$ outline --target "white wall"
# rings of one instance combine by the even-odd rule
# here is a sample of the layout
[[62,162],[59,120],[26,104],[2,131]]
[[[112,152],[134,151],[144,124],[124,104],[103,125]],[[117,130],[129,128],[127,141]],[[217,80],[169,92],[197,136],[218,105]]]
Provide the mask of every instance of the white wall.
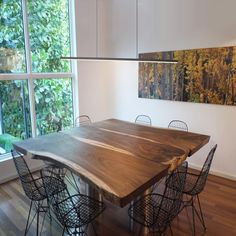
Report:
[[190,48],[213,47],[223,45],[235,45],[236,37],[236,18],[235,14],[236,2],[235,0],[173,0],[138,0],[138,16],[139,20],[138,24],[139,46],[139,52],[151,52],[157,50],[165,51],[163,50],[186,49]]
[[[195,155],[189,159],[190,163],[197,166],[201,166],[211,146],[216,142],[219,146],[213,163],[212,170],[218,174],[236,179],[236,143],[235,139],[236,129],[236,107],[215,105],[174,102],[161,100],[141,99],[138,98],[138,64],[131,62],[87,62],[83,62],[79,68],[79,86],[80,98],[79,103],[80,113],[85,113],[91,115],[94,121],[112,117],[133,121],[136,115],[142,113],[150,115],[154,125],[166,127],[171,119],[181,119],[187,122],[189,127],[190,131],[208,134],[211,135],[211,142]],[[233,13],[236,8],[236,1],[232,0],[159,0],[139,0],[139,43],[139,50],[143,52],[164,50],[236,45],[236,14]]]
[[114,63],[110,62],[88,62],[78,62],[79,96],[79,114],[86,114],[94,121],[102,120],[104,119],[113,117],[113,101],[111,91],[112,78],[113,74],[112,69]]
[[[77,54],[80,56],[86,56],[95,57],[97,53],[96,43],[97,41],[97,30],[96,23],[97,15],[96,4],[96,0],[76,0],[75,3],[76,15],[75,13],[76,23],[76,29],[77,41],[79,42],[77,45]],[[73,51],[72,54],[74,56],[75,53]]]
[[[6,182],[10,180],[18,177],[14,163],[12,158],[7,159],[9,160],[0,161],[0,184]],[[33,160],[29,158],[25,158],[29,167],[32,172],[41,169],[44,165],[45,164],[41,161],[37,160]]]
[[[136,0],[97,0],[97,20],[98,18],[97,27],[98,33],[97,37],[98,57],[136,57]],[[109,34],[107,33],[109,30]]]

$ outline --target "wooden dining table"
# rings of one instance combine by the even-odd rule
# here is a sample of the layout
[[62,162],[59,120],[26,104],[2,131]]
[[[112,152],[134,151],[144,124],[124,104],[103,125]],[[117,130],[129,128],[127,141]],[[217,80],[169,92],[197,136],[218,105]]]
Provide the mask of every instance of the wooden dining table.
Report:
[[135,199],[152,186],[159,180],[166,175],[189,156],[191,156],[207,143],[211,136],[201,134],[162,128],[141,125],[130,122],[114,119],[109,119],[84,126],[72,128],[67,130],[21,141],[13,143],[14,148],[20,152],[33,158],[51,162],[68,169],[85,180],[90,185],[98,191],[106,199],[116,205],[123,207]]

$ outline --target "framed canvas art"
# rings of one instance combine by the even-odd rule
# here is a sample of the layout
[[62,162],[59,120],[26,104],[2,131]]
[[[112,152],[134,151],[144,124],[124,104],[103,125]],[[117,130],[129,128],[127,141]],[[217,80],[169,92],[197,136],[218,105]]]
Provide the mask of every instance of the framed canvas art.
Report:
[[219,48],[211,48],[158,52],[140,54],[140,58],[144,59],[175,60],[179,62],[175,64],[153,63],[139,62],[139,97],[141,98],[160,99],[178,101],[227,105],[236,105],[236,47],[221,47]]

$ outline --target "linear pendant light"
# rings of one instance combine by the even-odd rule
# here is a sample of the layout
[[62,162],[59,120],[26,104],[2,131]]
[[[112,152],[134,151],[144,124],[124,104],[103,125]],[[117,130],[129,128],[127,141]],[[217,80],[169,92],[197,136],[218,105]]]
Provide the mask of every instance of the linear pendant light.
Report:
[[70,59],[74,60],[85,61],[125,61],[136,62],[153,63],[170,64],[175,64],[179,62],[176,60],[163,60],[151,59],[133,58],[118,58],[100,57],[76,57],[70,56],[72,57],[61,57],[61,59],[66,60],[70,60]]

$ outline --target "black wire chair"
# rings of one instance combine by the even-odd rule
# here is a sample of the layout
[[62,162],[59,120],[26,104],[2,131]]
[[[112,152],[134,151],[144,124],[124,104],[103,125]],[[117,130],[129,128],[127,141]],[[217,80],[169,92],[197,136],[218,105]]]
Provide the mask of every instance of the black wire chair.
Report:
[[186,123],[184,121],[178,120],[173,120],[168,124],[168,128],[176,129],[186,131],[188,131],[188,127]]
[[[91,223],[96,236],[96,232],[93,224],[93,220],[101,214],[105,208],[103,202],[94,199],[88,196],[79,193],[71,196],[67,188],[64,188],[65,184],[61,181],[60,177],[56,186],[54,182],[55,181],[51,181],[50,177],[44,177],[44,185],[46,190],[50,205],[51,206],[56,217],[63,227],[62,235],[64,235],[65,231],[70,235],[77,235],[82,236],[87,234],[86,232],[89,224]],[[52,176],[52,180],[55,178]]]
[[[202,225],[204,229],[205,232],[206,228],[206,227],[202,211],[199,195],[204,189],[207,179],[211,165],[217,146],[216,144],[211,150],[208,155],[206,160],[199,174],[191,173],[192,172],[187,172],[186,185],[185,183],[184,193],[189,196],[190,196],[190,200],[185,201],[184,204],[185,207],[191,206],[192,210],[193,228],[193,235],[195,235],[195,214],[196,214]],[[194,203],[197,198],[198,208],[199,206],[199,213]]]
[[[130,218],[141,225],[139,235],[140,235],[143,226],[149,229],[149,233],[158,233],[162,236],[169,226],[172,236],[173,234],[171,227],[171,223],[178,214],[180,210],[182,203],[183,190],[185,185],[185,178],[181,177],[177,178],[178,174],[174,176],[173,173],[179,173],[175,171],[167,177],[166,182],[165,188],[163,193],[154,193],[148,194],[142,197],[136,201],[129,207],[128,212]],[[182,166],[178,167],[178,171],[181,167],[181,173],[185,173],[185,177],[186,175],[188,163],[184,162]],[[168,186],[173,186],[175,183],[173,182],[177,182],[177,188],[171,188]]]
[[151,118],[149,116],[145,115],[138,115],[135,119],[135,123],[140,124],[146,125],[150,125],[151,126],[152,125]]
[[[16,151],[17,150],[13,150],[11,151],[13,159],[13,160],[21,182],[24,191],[26,195],[30,200],[30,207],[27,219],[27,221],[24,235],[28,235],[27,234],[32,223],[35,218],[36,217],[37,217],[37,221],[36,234],[38,236],[39,234],[39,219],[40,213],[44,213],[44,216],[42,224],[41,229],[42,230],[46,213],[48,212],[50,217],[50,214],[47,199],[47,195],[44,187],[42,174],[40,177],[34,177],[30,171],[26,162],[22,154]],[[33,204],[35,208],[35,213],[30,223],[30,220]],[[50,172],[51,174],[52,176],[52,172]]]
[[85,115],[81,115],[77,117],[76,116],[75,123],[75,127],[87,125],[91,124],[92,122],[89,116]]
[[[182,206],[187,207],[191,206],[192,210],[193,230],[193,235],[195,235],[196,234],[195,229],[195,213],[204,228],[204,232],[206,229],[206,227],[202,211],[199,195],[204,189],[207,179],[211,165],[217,146],[216,144],[211,150],[208,155],[206,160],[201,170],[198,174],[194,173],[192,173],[188,171],[186,177],[186,181],[183,193],[189,197],[189,198],[185,200],[183,198],[184,205]],[[195,205],[195,201],[197,201],[197,206],[198,204],[199,211],[198,211],[196,206]],[[181,175],[181,172],[179,172],[179,175]]]

